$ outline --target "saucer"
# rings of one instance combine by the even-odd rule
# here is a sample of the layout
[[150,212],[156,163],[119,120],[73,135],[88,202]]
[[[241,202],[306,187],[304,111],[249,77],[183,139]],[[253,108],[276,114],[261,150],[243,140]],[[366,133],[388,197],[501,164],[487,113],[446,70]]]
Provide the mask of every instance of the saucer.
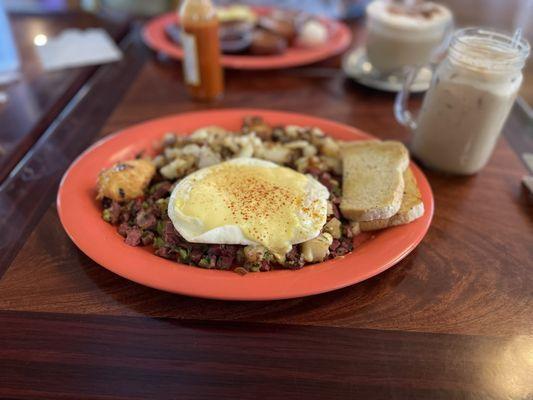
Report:
[[[343,58],[342,65],[343,70],[347,75],[361,84],[379,90],[391,92],[398,92],[402,90],[404,77],[401,73],[386,75],[381,74],[375,69],[367,59],[366,50],[363,46],[350,52]],[[414,93],[423,92],[429,88],[431,82],[432,74],[431,69],[423,66],[411,87],[410,91]]]

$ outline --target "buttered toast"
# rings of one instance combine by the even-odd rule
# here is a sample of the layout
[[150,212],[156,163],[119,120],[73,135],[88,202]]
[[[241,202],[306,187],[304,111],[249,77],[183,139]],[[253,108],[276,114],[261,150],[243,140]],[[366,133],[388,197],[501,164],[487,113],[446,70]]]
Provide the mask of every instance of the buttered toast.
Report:
[[399,212],[401,206],[405,184],[403,175],[409,165],[409,153],[402,143],[395,141],[382,141],[372,140],[356,142],[347,145],[341,150],[343,169],[343,193],[340,208],[344,217],[356,221],[370,221],[390,218]]
[[389,218],[382,219],[378,219],[371,221],[363,221],[359,222],[359,227],[361,231],[369,231],[383,229],[392,226],[400,225],[409,223],[420,217],[424,214],[424,206],[416,179],[413,174],[411,168],[407,168],[403,175],[405,186],[404,192],[400,208],[397,214]]

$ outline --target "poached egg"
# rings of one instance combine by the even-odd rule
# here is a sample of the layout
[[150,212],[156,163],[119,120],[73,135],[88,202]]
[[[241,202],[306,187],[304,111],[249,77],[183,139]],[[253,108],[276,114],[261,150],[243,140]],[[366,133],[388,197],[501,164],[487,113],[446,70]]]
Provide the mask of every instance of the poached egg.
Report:
[[168,208],[168,214],[176,230],[189,242],[216,244],[262,245],[281,261],[294,244],[302,243],[318,236],[327,219],[327,201],[329,194],[328,189],[312,177],[267,161],[253,158],[238,158],[201,169],[189,175],[179,182],[171,193]]

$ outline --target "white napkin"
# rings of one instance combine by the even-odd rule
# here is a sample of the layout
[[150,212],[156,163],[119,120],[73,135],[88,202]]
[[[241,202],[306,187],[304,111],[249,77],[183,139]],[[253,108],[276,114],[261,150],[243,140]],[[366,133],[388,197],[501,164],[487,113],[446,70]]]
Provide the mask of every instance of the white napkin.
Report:
[[40,60],[44,69],[48,71],[66,68],[100,64],[117,61],[122,58],[122,53],[105,30],[98,28],[93,28],[83,31],[76,29],[68,29],[64,31],[56,37],[48,39],[44,45],[36,47]]

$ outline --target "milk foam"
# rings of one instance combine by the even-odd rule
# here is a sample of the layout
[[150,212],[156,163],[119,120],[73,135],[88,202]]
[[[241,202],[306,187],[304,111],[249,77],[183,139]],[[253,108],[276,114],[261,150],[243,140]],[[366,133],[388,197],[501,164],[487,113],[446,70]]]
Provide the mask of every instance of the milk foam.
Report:
[[395,12],[391,7],[391,2],[384,0],[375,0],[368,5],[366,9],[368,17],[370,23],[374,24],[382,30],[394,32],[395,35],[405,35],[412,37],[421,33],[425,35],[440,36],[452,19],[452,15],[448,8],[438,4],[430,2],[425,3],[424,7],[430,8],[436,11],[427,14],[421,12],[413,14]]

